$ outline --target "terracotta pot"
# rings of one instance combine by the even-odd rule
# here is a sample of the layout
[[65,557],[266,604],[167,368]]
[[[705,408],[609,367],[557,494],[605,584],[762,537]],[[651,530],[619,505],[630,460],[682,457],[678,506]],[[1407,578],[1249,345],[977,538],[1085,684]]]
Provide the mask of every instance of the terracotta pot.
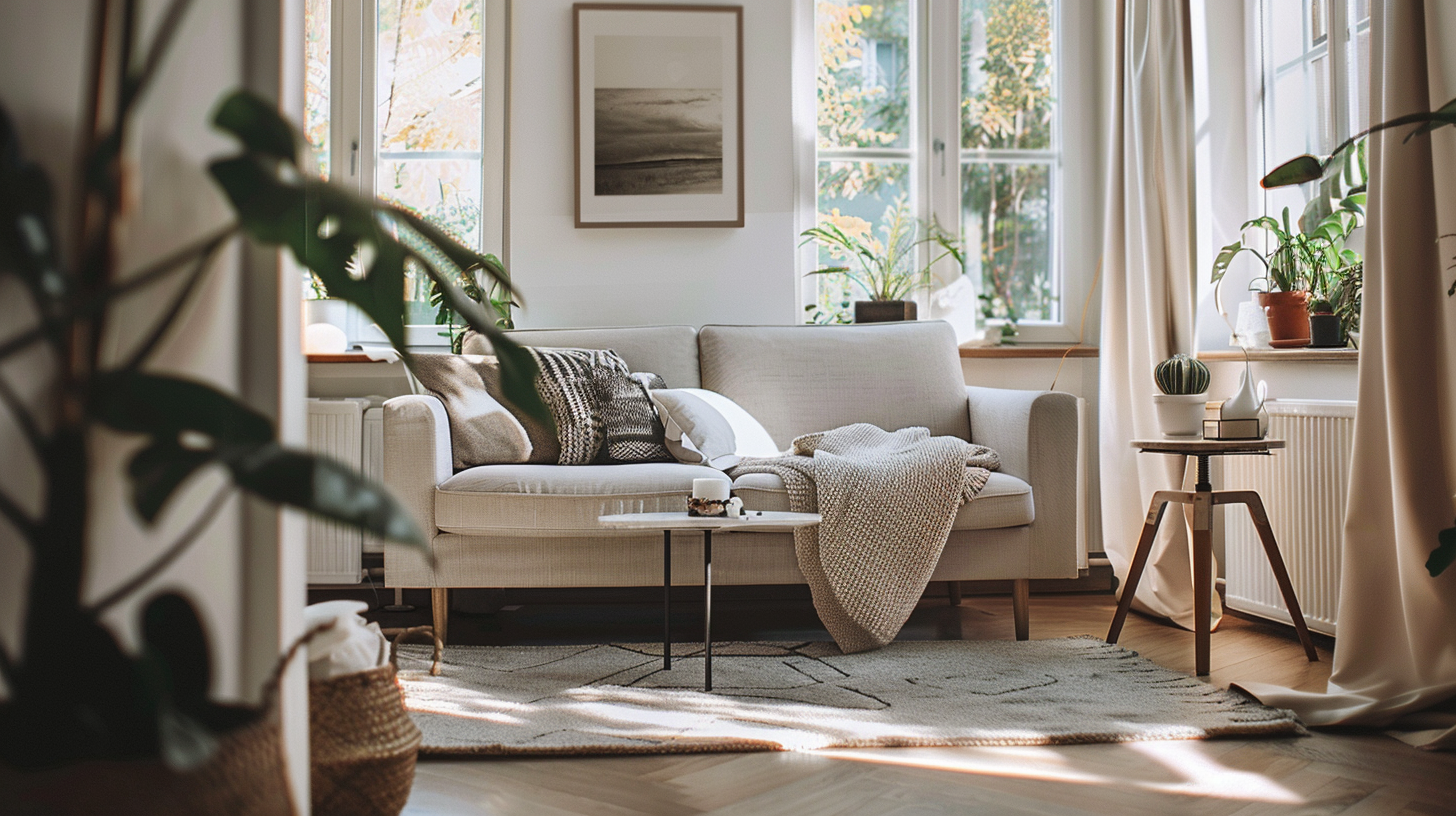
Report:
[[917,320],[917,304],[913,301],[894,300],[890,301],[854,301],[854,323],[868,323]]
[[1307,304],[1310,294],[1307,290],[1291,292],[1270,292],[1258,294],[1258,302],[1264,309],[1268,321],[1271,340],[1270,345],[1275,348],[1294,348],[1308,346],[1310,341],[1310,328]]

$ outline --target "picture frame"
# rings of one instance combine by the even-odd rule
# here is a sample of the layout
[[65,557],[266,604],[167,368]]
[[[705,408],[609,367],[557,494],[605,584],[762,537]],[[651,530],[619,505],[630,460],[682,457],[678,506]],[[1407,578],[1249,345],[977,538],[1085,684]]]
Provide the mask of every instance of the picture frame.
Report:
[[616,3],[578,3],[573,5],[575,164],[575,224],[576,228],[686,227],[744,227],[743,6]]

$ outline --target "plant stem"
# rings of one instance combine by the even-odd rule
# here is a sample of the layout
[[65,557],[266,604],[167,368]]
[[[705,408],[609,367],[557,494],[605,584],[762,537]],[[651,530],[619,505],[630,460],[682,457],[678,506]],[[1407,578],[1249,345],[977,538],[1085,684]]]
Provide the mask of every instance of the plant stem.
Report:
[[35,420],[6,380],[0,374],[0,400],[11,413],[35,455],[39,459],[43,456],[45,437]]
[[148,336],[135,350],[123,367],[127,370],[136,370],[147,358],[173,325],[180,312],[205,276],[218,252],[224,244],[221,239],[207,246],[197,259],[185,283],[156,323]]

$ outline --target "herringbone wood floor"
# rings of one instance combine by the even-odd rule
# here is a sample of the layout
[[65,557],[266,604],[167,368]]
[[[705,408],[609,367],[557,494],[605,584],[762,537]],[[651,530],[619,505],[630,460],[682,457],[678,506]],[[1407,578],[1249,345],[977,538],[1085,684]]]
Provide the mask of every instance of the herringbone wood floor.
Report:
[[[937,814],[1266,814],[1456,814],[1456,755],[1422,752],[1380,734],[1323,732],[1306,738],[1135,743],[1044,748],[953,748],[856,750],[819,754],[771,753],[670,756],[421,761],[406,814],[528,814],[532,816],[672,814],[831,816],[930,816]],[[1307,664],[1290,629],[1227,616],[1212,642],[1212,682],[1261,681],[1321,690],[1330,671],[1329,650],[1321,648],[1321,663]],[[923,601],[902,637],[1012,638],[1010,603],[1006,597],[969,597],[957,608],[938,598]],[[1067,595],[1032,598],[1032,637],[1105,634],[1114,606],[1110,595]],[[812,630],[812,610],[785,610],[753,601],[729,602],[714,611],[725,639],[799,637]],[[1192,634],[1132,615],[1120,642],[1171,669],[1193,670]],[[485,620],[452,619],[451,641],[499,642],[512,608]],[[635,612],[618,612],[650,639],[650,605]],[[570,626],[571,607],[539,613],[557,626]],[[574,612],[601,620],[588,606]],[[538,629],[528,637],[552,638]]]

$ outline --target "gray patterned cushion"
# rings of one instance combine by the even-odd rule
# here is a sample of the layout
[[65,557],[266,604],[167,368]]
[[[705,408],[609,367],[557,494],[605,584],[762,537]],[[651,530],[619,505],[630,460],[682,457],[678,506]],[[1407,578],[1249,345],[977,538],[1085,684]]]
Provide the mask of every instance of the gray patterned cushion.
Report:
[[664,431],[653,404],[647,393],[649,389],[667,387],[662,378],[650,373],[623,374],[620,370],[601,367],[593,370],[593,387],[603,425],[604,445],[597,461],[605,463],[660,462],[675,461],[664,441]]
[[541,369],[536,382],[538,391],[551,412],[556,425],[560,451],[557,463],[564,465],[584,465],[593,463],[603,442],[604,432],[593,383],[593,370],[599,368],[616,371],[624,377],[628,374],[626,364],[614,352],[584,349],[527,348]]

